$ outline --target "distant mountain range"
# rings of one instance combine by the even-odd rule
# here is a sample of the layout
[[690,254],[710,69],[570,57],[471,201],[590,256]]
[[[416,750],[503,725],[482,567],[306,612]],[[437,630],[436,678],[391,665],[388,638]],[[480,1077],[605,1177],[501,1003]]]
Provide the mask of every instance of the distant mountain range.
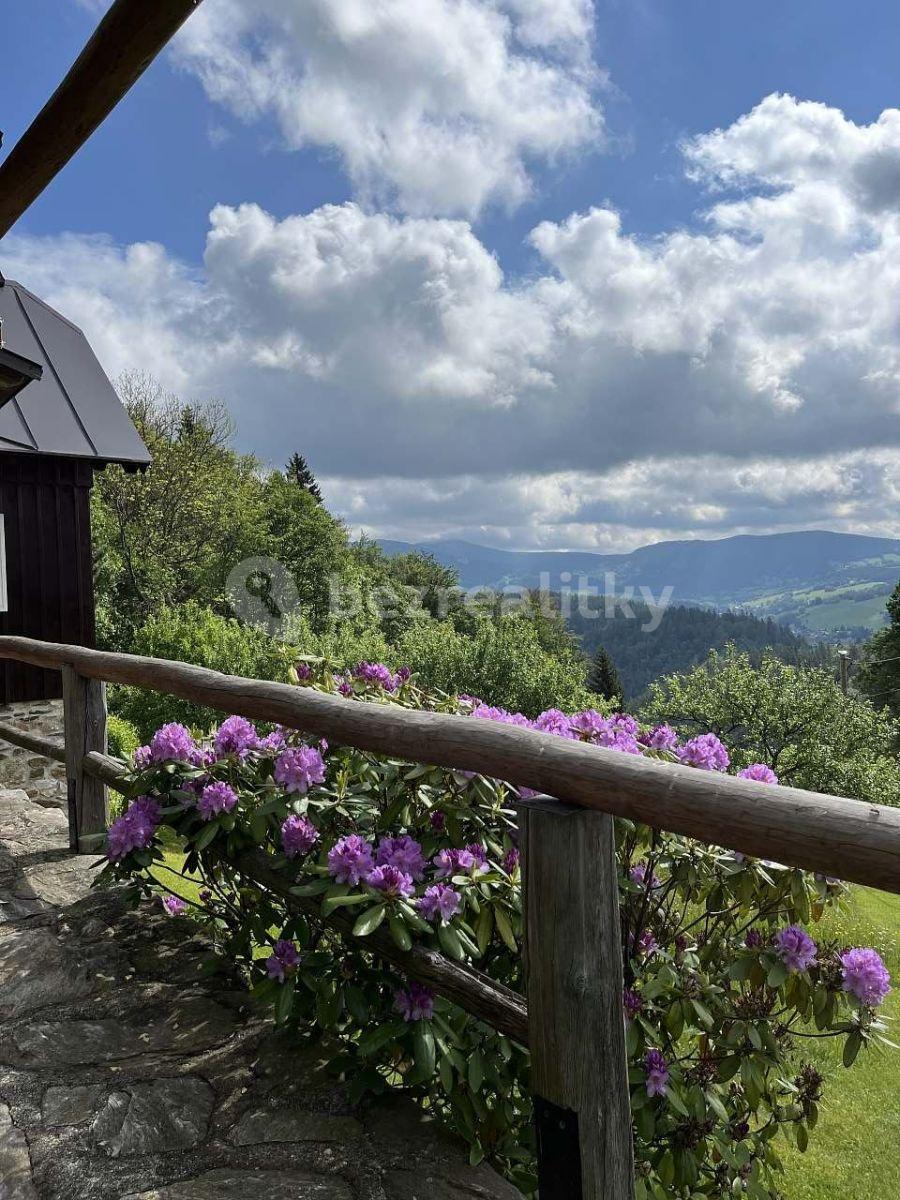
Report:
[[382,548],[391,555],[414,549],[424,551],[458,571],[462,587],[540,586],[543,576],[554,592],[564,585],[576,590],[581,576],[604,592],[635,588],[637,596],[656,597],[671,586],[670,602],[722,609],[742,608],[758,616],[771,617],[807,634],[834,640],[841,635],[861,637],[884,621],[884,602],[900,576],[900,540],[824,531],[803,531],[765,535],[743,535],[716,540],[686,540],[655,543],[626,554],[600,554],[581,551],[513,551],[491,548],[460,540],[440,540],[417,543],[382,541]]

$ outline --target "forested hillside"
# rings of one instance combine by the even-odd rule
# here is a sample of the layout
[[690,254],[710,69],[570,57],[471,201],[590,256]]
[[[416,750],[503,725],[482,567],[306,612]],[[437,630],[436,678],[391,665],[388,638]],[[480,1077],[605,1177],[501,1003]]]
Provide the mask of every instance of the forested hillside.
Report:
[[812,643],[771,619],[761,619],[735,612],[720,613],[704,608],[673,605],[667,608],[657,628],[648,630],[653,621],[653,612],[645,605],[632,601],[633,620],[617,610],[615,616],[586,617],[573,614],[568,623],[587,656],[592,657],[601,646],[608,652],[621,678],[626,701],[639,697],[653,681],[663,675],[685,670],[703,661],[711,650],[720,650],[730,643],[747,652],[753,662],[758,662],[768,647],[784,662],[823,665],[831,664],[833,652],[829,646]]

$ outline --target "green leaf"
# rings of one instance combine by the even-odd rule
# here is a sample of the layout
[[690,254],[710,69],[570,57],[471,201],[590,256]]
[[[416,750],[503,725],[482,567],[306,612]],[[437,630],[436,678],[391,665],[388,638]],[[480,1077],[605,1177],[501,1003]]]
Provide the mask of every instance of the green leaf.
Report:
[[386,913],[386,907],[383,903],[376,905],[362,913],[354,924],[352,932],[354,936],[364,937],[372,933],[384,920]]
[[494,916],[497,929],[501,937],[508,949],[514,954],[518,954],[518,946],[508,916],[503,908],[499,907],[494,909]]
[[471,1057],[469,1061],[468,1074],[468,1080],[471,1090],[476,1093],[480,1091],[482,1086],[484,1071],[484,1063],[483,1058],[480,1052],[476,1051]]
[[783,962],[778,961],[773,964],[768,973],[766,982],[770,988],[779,988],[789,977],[789,971]]
[[211,822],[202,829],[195,841],[195,849],[200,852],[212,843],[219,831],[219,827],[216,823]]
[[465,953],[456,930],[451,926],[440,925],[438,929],[438,940],[445,954],[455,961],[464,961]]
[[411,949],[412,943],[412,938],[409,930],[401,917],[394,915],[389,920],[389,926],[390,932],[395,942],[401,950],[407,951]]
[[329,880],[323,879],[296,886],[289,889],[291,895],[302,898],[308,897],[320,894],[328,890],[331,885]]
[[859,1031],[854,1031],[847,1040],[844,1046],[842,1059],[844,1066],[848,1068],[853,1065],[858,1055],[863,1043],[862,1036]]
[[275,1003],[275,1019],[277,1024],[283,1024],[288,1018],[290,1014],[294,997],[295,982],[293,978],[280,985],[278,994]]
[[476,924],[476,938],[479,951],[483,954],[490,943],[491,936],[493,931],[494,921],[493,910],[489,905],[485,905],[482,909]]
[[326,917],[338,908],[358,905],[368,901],[372,898],[367,893],[358,893],[350,895],[324,897],[321,910],[323,917]]
[[423,1078],[427,1079],[433,1075],[435,1068],[435,1045],[433,1033],[427,1021],[416,1021],[413,1034],[414,1056],[416,1065]]

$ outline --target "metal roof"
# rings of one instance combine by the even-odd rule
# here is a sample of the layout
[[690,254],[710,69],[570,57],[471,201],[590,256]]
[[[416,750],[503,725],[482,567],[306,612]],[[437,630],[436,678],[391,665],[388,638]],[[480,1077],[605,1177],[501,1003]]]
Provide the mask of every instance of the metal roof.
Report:
[[111,462],[137,467],[149,465],[150,455],[82,331],[17,282],[5,279],[0,285],[0,313],[5,347],[43,367],[42,377],[33,381],[0,408],[0,452],[31,453],[87,459],[101,465]]

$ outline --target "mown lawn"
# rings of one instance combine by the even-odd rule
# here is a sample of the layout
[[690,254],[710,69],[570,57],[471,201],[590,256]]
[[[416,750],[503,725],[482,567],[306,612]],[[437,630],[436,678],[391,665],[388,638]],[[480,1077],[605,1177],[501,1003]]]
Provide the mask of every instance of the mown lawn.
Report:
[[[786,1169],[784,1192],[788,1200],[900,1200],[900,1052],[880,1046],[864,1050],[851,1069],[844,1069],[835,1043],[811,1041],[808,1056],[828,1078],[818,1124],[805,1155],[794,1149],[784,1154]],[[829,925],[846,944],[875,946],[882,953],[895,985],[882,1010],[893,1021],[887,1037],[900,1043],[900,896],[858,888],[853,891],[849,913],[829,918]]]

